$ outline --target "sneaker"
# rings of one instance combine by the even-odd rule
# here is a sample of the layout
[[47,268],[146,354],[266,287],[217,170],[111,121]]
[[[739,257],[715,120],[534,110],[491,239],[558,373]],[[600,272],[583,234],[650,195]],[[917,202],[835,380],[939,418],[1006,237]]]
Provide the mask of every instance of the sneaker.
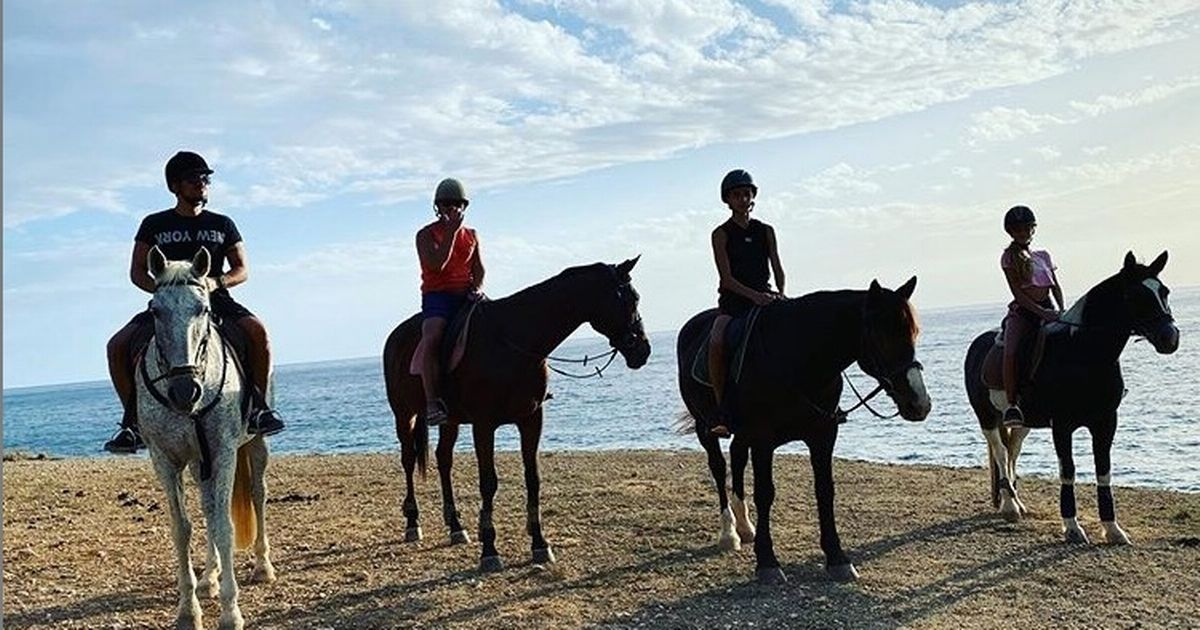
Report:
[[251,416],[247,433],[268,436],[272,436],[282,431],[285,427],[282,419],[276,411],[269,408],[260,410]]
[[1024,418],[1023,413],[1019,407],[1015,404],[1009,406],[1006,410],[1003,417],[1003,425],[1008,428],[1024,427]]
[[424,416],[427,426],[434,427],[444,425],[448,420],[448,412],[445,404],[442,400],[438,399],[428,406]]
[[727,438],[731,436],[731,434],[727,426],[723,424],[716,424],[710,428],[709,433],[719,438]]
[[105,443],[103,447],[105,451],[116,454],[132,454],[136,453],[138,449],[146,447],[140,435],[135,429],[128,427],[122,427],[112,438]]

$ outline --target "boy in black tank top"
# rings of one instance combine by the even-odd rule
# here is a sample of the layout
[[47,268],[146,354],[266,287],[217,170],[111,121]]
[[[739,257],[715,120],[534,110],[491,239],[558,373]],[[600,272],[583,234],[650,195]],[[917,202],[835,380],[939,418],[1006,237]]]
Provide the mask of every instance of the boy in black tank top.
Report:
[[[727,374],[724,341],[725,328],[733,318],[745,315],[755,306],[764,306],[783,297],[785,277],[778,253],[773,227],[749,217],[758,191],[750,174],[738,168],[726,174],[721,183],[721,198],[731,211],[732,217],[712,232],[712,246],[719,277],[718,314],[714,321],[709,340],[709,373],[718,405],[718,416],[709,431],[719,437],[729,437],[736,428],[732,412],[731,396],[726,396]],[[770,274],[774,274],[777,291],[771,291]]]

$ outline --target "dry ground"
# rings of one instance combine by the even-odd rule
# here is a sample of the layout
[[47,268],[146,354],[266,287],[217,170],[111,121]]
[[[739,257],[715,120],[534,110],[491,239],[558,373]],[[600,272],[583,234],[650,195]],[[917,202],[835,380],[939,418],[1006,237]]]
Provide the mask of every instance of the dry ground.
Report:
[[[776,548],[789,582],[776,588],[753,583],[753,552],[717,552],[718,513],[702,453],[648,452],[550,453],[542,454],[544,527],[559,560],[547,568],[530,565],[518,456],[502,455],[496,529],[508,568],[497,574],[480,575],[473,527],[479,501],[473,457],[458,455],[459,504],[474,544],[451,547],[441,523],[436,477],[419,486],[425,541],[405,545],[399,504],[403,486],[396,455],[288,456],[271,461],[268,523],[279,580],[271,585],[243,585],[240,602],[249,628],[371,628],[421,626],[512,627],[845,627],[849,628],[1072,627],[1175,627],[1200,625],[1200,495],[1117,488],[1118,516],[1136,546],[1068,545],[1060,542],[1056,484],[1039,479],[1021,482],[1033,518],[1013,526],[991,513],[983,471],[836,461],[837,511],[842,541],[862,574],[859,582],[843,586],[826,580],[819,551],[810,470],[804,456],[780,456],[776,463],[778,495],[773,514]],[[175,614],[174,569],[163,496],[145,458],[8,462],[4,463],[3,618],[5,628],[169,627]],[[1079,487],[1081,522],[1098,539],[1094,487]],[[203,600],[206,628],[216,623],[217,600]],[[202,564],[202,525],[197,525],[192,559]],[[239,555],[238,578],[249,577],[249,554]],[[188,508],[199,516],[193,488]]]

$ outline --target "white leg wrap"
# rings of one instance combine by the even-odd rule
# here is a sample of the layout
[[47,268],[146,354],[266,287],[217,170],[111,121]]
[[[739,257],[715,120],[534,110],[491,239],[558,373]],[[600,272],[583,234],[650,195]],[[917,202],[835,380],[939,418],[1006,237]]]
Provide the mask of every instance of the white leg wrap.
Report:
[[721,550],[736,550],[740,549],[741,545],[739,537],[734,533],[734,516],[732,511],[728,506],[721,514],[721,528],[718,546]]

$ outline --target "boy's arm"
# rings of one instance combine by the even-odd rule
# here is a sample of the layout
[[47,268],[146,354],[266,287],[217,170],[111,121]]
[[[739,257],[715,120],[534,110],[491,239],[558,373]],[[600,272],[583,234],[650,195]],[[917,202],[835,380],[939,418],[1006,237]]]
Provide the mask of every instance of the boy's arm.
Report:
[[775,232],[772,227],[767,226],[767,241],[770,261],[777,291],[782,296],[785,292],[785,274],[779,257]]

